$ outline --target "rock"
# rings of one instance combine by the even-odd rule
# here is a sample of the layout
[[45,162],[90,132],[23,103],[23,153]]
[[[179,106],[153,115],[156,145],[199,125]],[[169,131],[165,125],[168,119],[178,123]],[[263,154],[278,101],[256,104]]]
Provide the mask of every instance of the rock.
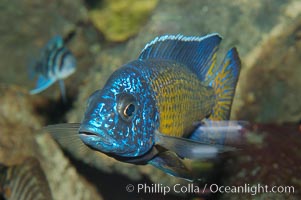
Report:
[[155,7],[158,1],[159,0],[132,0],[128,1],[116,0],[115,1],[105,0],[98,7],[94,8],[89,11],[89,15],[91,20],[97,29],[104,34],[105,38],[109,41],[120,42],[124,41],[138,33],[142,25],[146,22],[148,17]]
[[39,98],[28,95],[24,88],[16,87],[13,86],[7,87],[0,86],[0,93],[1,96],[0,101],[0,163],[7,165],[14,165],[22,162],[30,157],[37,158],[40,162],[44,172],[46,174],[54,199],[60,200],[61,199],[102,199],[93,186],[76,173],[76,169],[69,162],[60,149],[55,143],[51,137],[41,133],[42,124],[45,123],[41,116],[37,114],[35,108],[40,102]]
[[40,129],[43,122],[43,119],[36,115],[35,114],[35,109],[33,105],[33,98],[27,94],[23,88],[12,86],[7,87],[2,85],[0,88],[0,136],[0,162],[4,163],[7,165],[11,165],[16,163],[20,160],[27,156],[33,156],[36,152],[36,145],[33,139],[34,135],[36,134],[36,130]]
[[80,200],[93,199],[98,200],[102,199],[100,195],[96,190],[94,186],[87,182],[84,178],[79,175],[74,167],[64,155],[57,144],[53,140],[50,135],[44,134],[36,136],[36,140],[39,147],[39,155],[41,162],[43,168],[47,177],[54,199],[60,200],[61,199],[76,199]]
[[239,94],[243,103],[239,108],[235,108],[239,113],[237,117],[240,119],[246,119],[251,121],[266,122],[298,122],[301,118],[301,95],[299,92],[301,85],[301,81],[300,77],[301,71],[299,56],[301,52],[301,17],[297,17],[289,23],[279,24],[266,38],[245,60],[246,70],[241,77],[242,81],[239,90]]

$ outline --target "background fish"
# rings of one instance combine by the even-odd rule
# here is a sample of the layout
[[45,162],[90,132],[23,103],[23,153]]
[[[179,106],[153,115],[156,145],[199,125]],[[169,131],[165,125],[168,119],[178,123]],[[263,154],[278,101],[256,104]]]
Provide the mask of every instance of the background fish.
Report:
[[53,200],[50,190],[46,177],[42,170],[38,161],[34,158],[29,158],[20,164],[11,166],[7,166],[0,164],[0,192],[5,199],[6,200]]
[[61,93],[62,93],[62,97],[65,101],[66,99],[65,89],[63,79],[75,72],[76,68],[76,62],[75,58],[71,52],[64,46],[64,42],[61,36],[55,36],[48,42],[42,51],[40,59],[36,63],[32,71],[33,75],[37,75],[38,77],[35,89],[31,90],[29,94],[36,94],[46,89],[50,86],[56,81],[59,81]]
[[[107,154],[121,161],[138,164],[151,164],[169,174],[191,180],[195,179],[183,162],[183,158],[194,159],[206,159],[215,158],[218,153],[233,150],[233,148],[225,146],[220,143],[214,144],[207,142],[204,136],[204,130],[211,130],[217,126],[225,128],[214,130],[220,133],[231,130],[236,132],[240,129],[228,129],[231,124],[225,125],[224,120],[228,120],[236,85],[240,70],[240,61],[235,47],[229,50],[224,60],[220,66],[215,65],[217,51],[221,38],[217,33],[202,37],[177,35],[167,35],[158,37],[146,45],[138,59],[128,63],[113,73],[102,90],[95,91],[90,97],[85,115],[81,124],[63,124],[46,127],[57,139],[62,138],[63,132],[78,131],[80,139],[87,145],[93,149]],[[206,129],[197,129],[203,120],[207,120]],[[221,124],[208,122],[212,120],[222,120]]]

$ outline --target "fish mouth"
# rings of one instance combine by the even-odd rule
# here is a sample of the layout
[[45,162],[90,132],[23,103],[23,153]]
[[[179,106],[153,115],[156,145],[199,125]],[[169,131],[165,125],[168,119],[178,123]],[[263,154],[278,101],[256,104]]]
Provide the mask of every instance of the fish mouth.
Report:
[[100,138],[97,134],[88,132],[79,132],[79,135],[81,139],[82,139],[84,143],[89,144],[91,140],[96,141],[101,141],[101,136]]
[[80,130],[79,133],[80,135],[85,136],[92,136],[93,137],[94,136],[99,137],[96,133],[83,131]]
[[83,143],[93,149],[104,153],[115,154],[121,156],[126,153],[128,153],[128,149],[127,145],[123,142],[117,141],[113,138],[104,130],[90,126],[85,125],[85,126],[80,127],[79,132],[79,136]]
[[89,127],[80,127],[79,132],[79,136],[82,141],[87,145],[93,148],[101,150],[101,146],[106,145],[111,145],[112,143],[112,138],[107,134],[103,131],[96,130],[95,128]]

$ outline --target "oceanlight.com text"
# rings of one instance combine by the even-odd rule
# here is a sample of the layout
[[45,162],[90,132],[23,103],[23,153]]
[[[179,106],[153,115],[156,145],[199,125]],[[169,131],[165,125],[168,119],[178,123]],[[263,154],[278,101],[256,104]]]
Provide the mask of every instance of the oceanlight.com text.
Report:
[[206,184],[201,187],[195,184],[191,183],[186,185],[178,184],[172,185],[174,186],[169,186],[161,184],[136,184],[138,185],[129,184],[125,187],[127,192],[134,192],[148,194],[152,194],[156,193],[165,195],[169,193],[195,194],[206,194],[211,193],[213,194],[218,193],[225,194],[223,193],[242,194],[248,194],[253,195],[265,193],[295,193],[295,190],[294,186],[271,186],[260,184],[246,184],[238,186],[227,186],[215,184]]

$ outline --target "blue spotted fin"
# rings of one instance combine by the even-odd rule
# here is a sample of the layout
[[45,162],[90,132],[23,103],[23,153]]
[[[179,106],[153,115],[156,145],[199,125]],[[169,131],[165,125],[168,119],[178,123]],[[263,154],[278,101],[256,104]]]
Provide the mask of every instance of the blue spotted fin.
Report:
[[45,76],[39,75],[36,85],[35,89],[31,90],[30,93],[32,95],[39,93],[51,86],[56,80],[54,79],[50,79],[43,77]]
[[231,48],[227,53],[221,65],[220,66],[212,65],[208,71],[205,82],[210,86],[214,88],[216,96],[217,101],[209,118],[211,120],[229,120],[230,114],[233,99],[235,92],[236,86],[240,72],[241,64],[238,53],[236,48]]
[[246,141],[246,137],[247,127],[250,124],[246,121],[219,121],[203,120],[200,126],[193,132],[189,138],[190,139],[203,143],[208,144],[227,145],[231,146],[240,147],[244,145]]
[[215,144],[215,145],[208,143],[208,144],[185,138],[179,137],[170,136],[162,134],[157,131],[155,133],[155,144],[164,147],[164,148],[174,152],[181,157],[184,158],[199,160],[208,159],[215,159],[218,154],[222,153],[236,150],[236,148],[223,145],[221,145]]
[[142,51],[139,57],[140,60],[153,59],[160,59],[173,60],[183,64],[191,70],[198,76],[201,81],[204,81],[209,68],[215,64],[216,53],[219,45],[221,41],[221,37],[215,33],[201,37],[192,36],[174,35],[167,35],[156,37],[152,42],[148,43]]

